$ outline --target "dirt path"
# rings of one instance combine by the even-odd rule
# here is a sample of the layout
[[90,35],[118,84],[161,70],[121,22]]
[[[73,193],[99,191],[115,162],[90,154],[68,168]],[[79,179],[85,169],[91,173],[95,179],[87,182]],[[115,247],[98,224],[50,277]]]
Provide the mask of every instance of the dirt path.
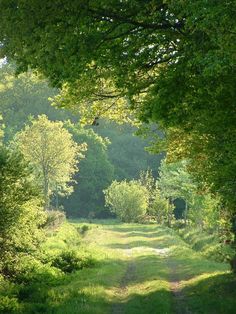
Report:
[[167,257],[166,260],[167,265],[169,269],[169,279],[170,287],[173,297],[173,310],[175,314],[190,314],[192,313],[188,308],[186,304],[186,297],[183,292],[180,285],[181,281],[180,274],[179,276],[178,269],[178,263],[174,260],[170,258]]
[[[127,292],[127,285],[131,282],[135,280],[136,276],[136,266],[133,260],[132,261],[132,249],[127,249],[126,252],[126,254],[129,259],[131,258],[131,260],[128,262],[127,269],[124,275],[121,280],[120,285],[119,289],[118,287],[117,295],[121,296],[121,297],[125,295]],[[112,314],[123,314],[124,312],[124,303],[120,302],[118,302],[114,304],[112,308]]]
[[[195,252],[178,237],[173,231],[163,227],[153,226],[123,224],[105,227],[95,230],[91,239],[96,239],[96,244],[100,245],[106,254],[107,257],[104,262],[104,271],[101,272],[101,280],[96,275],[96,282],[99,288],[104,287],[102,294],[100,294],[100,299],[104,306],[104,310],[94,307],[80,313],[93,314],[198,314],[203,313],[216,314],[215,310],[215,304],[218,304],[217,311],[222,305],[222,301],[215,292],[215,285],[210,284],[219,276],[228,276],[226,266],[210,261],[204,260],[199,254]],[[217,314],[225,314],[232,313],[223,308]],[[204,287],[212,287],[209,293]],[[94,296],[94,290],[90,293]],[[100,300],[97,296],[95,300]]]

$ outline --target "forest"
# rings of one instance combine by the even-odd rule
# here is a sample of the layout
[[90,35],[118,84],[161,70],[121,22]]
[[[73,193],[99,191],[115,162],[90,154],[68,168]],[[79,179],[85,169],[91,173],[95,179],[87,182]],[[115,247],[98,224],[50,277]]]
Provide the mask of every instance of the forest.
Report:
[[236,94],[235,68],[236,60],[236,3],[232,0],[223,1],[119,0],[105,1],[63,0],[45,1],[2,0],[0,4],[0,313],[9,314],[78,314],[108,314],[235,313],[236,302]]

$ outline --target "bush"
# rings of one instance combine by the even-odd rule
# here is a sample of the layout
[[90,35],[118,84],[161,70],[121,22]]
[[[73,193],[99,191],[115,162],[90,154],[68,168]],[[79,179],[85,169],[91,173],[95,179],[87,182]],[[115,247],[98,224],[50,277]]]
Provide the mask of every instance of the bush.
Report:
[[18,256],[13,259],[8,259],[7,263],[5,263],[4,273],[7,274],[11,281],[19,284],[23,283],[26,284],[36,282],[44,282],[48,283],[52,282],[62,275],[63,273],[56,268],[52,268],[50,264],[44,264],[37,259],[29,255],[25,254],[18,254]]
[[16,259],[19,254],[27,252],[29,254],[36,251],[40,243],[44,238],[44,233],[42,226],[45,220],[45,214],[41,206],[40,191],[38,187],[36,186],[32,176],[32,171],[19,152],[10,150],[9,148],[0,147],[0,166],[1,170],[0,175],[0,213],[0,259],[1,263],[0,268],[0,272],[5,275],[11,274],[3,272],[8,266],[8,261]]
[[17,298],[13,297],[3,296],[1,296],[0,301],[0,313],[5,313],[3,314],[9,313],[7,314],[14,313],[19,313],[20,308],[20,304],[18,302]]
[[90,267],[94,265],[94,261],[90,256],[85,253],[80,253],[80,255],[77,251],[73,250],[70,250],[62,252],[54,258],[52,262],[52,266],[59,268],[61,270],[66,273],[70,273],[74,271],[79,270],[83,268]]
[[228,262],[233,259],[235,252],[233,248],[229,245],[224,244],[219,242],[219,238],[217,233],[213,234],[210,234],[203,230],[195,227],[188,227],[179,229],[179,234],[183,239],[186,242],[195,250],[200,252],[205,258],[220,262]]
[[45,228],[57,228],[66,220],[66,216],[64,212],[62,211],[56,210],[46,211],[47,215],[46,220],[43,226]]
[[137,222],[140,216],[142,216],[146,213],[148,205],[148,198],[149,194],[146,188],[140,185],[140,183],[136,181],[129,181],[131,182],[124,181],[120,182],[114,181],[107,190],[104,191],[105,196],[106,206],[109,206],[112,212],[116,214],[122,221],[127,222]]
[[154,193],[152,202],[148,212],[149,212],[149,214],[156,217],[156,221],[161,224],[166,223],[169,225],[170,227],[174,219],[174,213],[173,215],[174,207],[172,204],[170,204],[168,200],[162,196],[161,195],[159,190],[156,190]]
[[83,226],[79,227],[79,232],[82,236],[83,235],[91,228],[87,225],[81,225]]

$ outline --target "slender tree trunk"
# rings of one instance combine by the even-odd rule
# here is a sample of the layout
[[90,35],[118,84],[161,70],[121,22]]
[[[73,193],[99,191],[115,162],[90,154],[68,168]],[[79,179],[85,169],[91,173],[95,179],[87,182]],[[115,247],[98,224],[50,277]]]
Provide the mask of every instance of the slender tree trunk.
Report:
[[50,203],[49,192],[49,182],[47,172],[45,168],[43,170],[44,189],[44,208],[45,210],[49,210]]
[[59,205],[58,192],[58,186],[56,182],[56,208],[58,211]]
[[185,202],[185,206],[184,217],[184,221],[185,227],[187,224],[187,220],[188,208],[188,204],[186,200]]
[[171,197],[170,198],[168,206],[168,227],[171,227],[171,224],[172,220],[171,222],[172,218],[171,220],[172,215],[171,211],[169,210],[173,208],[172,207],[173,201]]

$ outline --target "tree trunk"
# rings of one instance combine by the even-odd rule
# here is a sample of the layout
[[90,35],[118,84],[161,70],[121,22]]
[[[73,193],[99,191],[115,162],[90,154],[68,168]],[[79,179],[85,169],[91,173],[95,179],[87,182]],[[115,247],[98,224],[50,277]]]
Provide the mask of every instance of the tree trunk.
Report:
[[43,172],[44,180],[44,190],[43,188],[44,192],[44,208],[45,210],[49,210],[50,203],[49,192],[49,184],[47,172],[46,173],[45,168]]
[[57,211],[59,207],[59,203],[58,190],[58,186],[56,182],[56,207]]
[[185,201],[185,205],[184,218],[184,223],[186,227],[187,224],[187,220],[188,206],[187,201]]

